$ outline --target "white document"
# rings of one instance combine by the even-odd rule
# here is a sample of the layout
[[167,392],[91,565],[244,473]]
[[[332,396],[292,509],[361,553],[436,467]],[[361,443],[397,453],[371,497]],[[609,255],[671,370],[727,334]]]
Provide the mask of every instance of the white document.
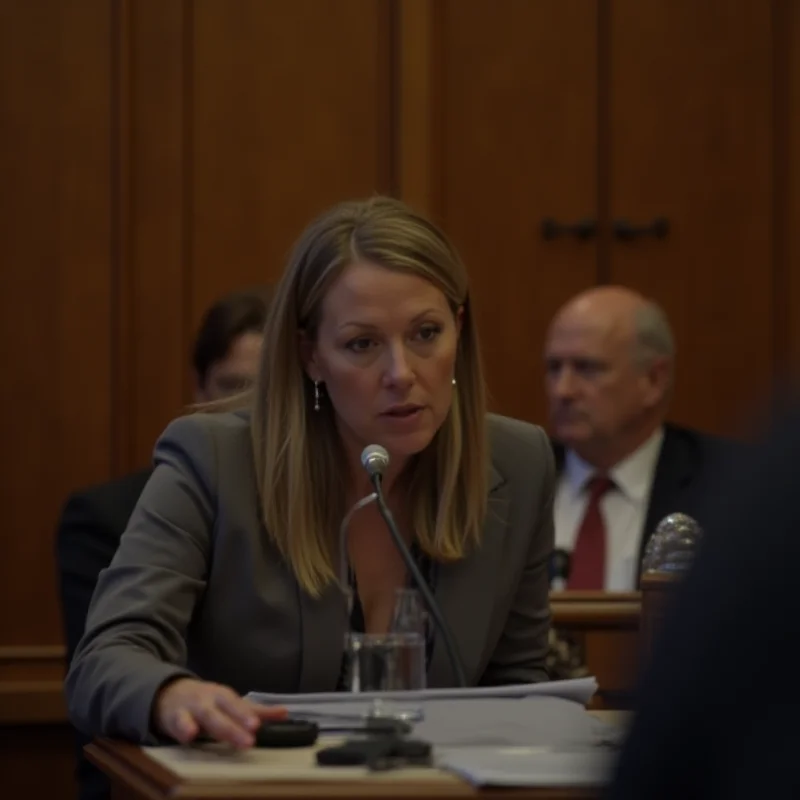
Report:
[[515,698],[519,699],[536,696],[561,698],[586,706],[599,686],[593,676],[580,679],[544,682],[529,684],[490,687],[431,689],[415,691],[365,692],[356,694],[345,692],[299,694],[280,694],[252,692],[246,696],[253,701],[265,705],[297,706],[306,703],[316,704],[323,703],[346,703],[351,704],[363,702],[365,707],[374,699],[414,703],[426,700],[442,700],[488,698]]
[[441,751],[437,755],[436,763],[439,768],[451,772],[476,787],[494,786],[503,787],[583,787],[598,788],[608,783],[613,770],[616,754],[602,749],[589,749],[561,750],[557,748],[540,747],[490,748],[476,747]]

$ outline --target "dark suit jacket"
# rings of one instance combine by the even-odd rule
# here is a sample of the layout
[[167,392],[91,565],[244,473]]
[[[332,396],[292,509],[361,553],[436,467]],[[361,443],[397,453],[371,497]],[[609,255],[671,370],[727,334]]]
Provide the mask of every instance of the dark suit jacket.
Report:
[[[152,471],[144,470],[107,483],[76,492],[69,497],[63,510],[56,536],[56,556],[63,628],[69,665],[84,631],[88,611],[99,573],[109,565],[136,504]],[[76,775],[79,786],[81,800],[104,800],[110,796],[109,784],[104,775],[85,758],[82,747],[91,740],[77,731],[77,758]]]
[[69,497],[64,507],[56,535],[56,555],[59,577],[62,616],[67,652],[67,659],[69,664],[84,630],[90,602],[100,571],[108,566],[119,544],[119,540],[152,471],[148,469],[128,475],[116,480],[76,492]]
[[800,776],[796,765],[800,741],[794,655],[800,635],[800,592],[797,585],[800,560],[800,484],[797,468],[800,445],[800,416],[782,427],[767,447],[751,450],[751,463],[737,468],[708,493],[708,506],[702,510],[706,536],[688,578],[680,588],[657,641],[649,670],[644,677],[633,723],[608,800],[671,799],[736,800],[740,798],[799,798]]
[[[331,584],[317,597],[303,591],[263,527],[248,414],[231,413],[197,414],[174,420],[156,445],[154,474],[146,486],[109,568],[101,574],[81,641],[64,685],[73,722],[88,734],[114,736],[145,742],[155,741],[151,727],[151,706],[160,686],[173,677],[192,674],[228,685],[240,692],[255,690],[282,693],[334,691],[338,683],[349,620],[343,591]],[[439,564],[435,593],[443,615],[449,623],[469,684],[522,683],[546,679],[547,635],[550,623],[548,561],[553,545],[552,507],[555,473],[550,443],[541,428],[520,421],[490,416],[491,466],[487,510],[481,546],[459,561]],[[453,677],[445,648],[437,641],[431,656],[427,682],[433,687],[452,685]]]
[[[734,461],[742,459],[746,446],[741,443],[667,423],[664,427],[664,437],[657,465],[644,527],[639,557],[640,564],[646,545],[659,522],[670,513],[681,512],[695,518],[702,527],[703,504],[710,482]],[[558,443],[553,442],[557,471],[563,467],[566,449]]]

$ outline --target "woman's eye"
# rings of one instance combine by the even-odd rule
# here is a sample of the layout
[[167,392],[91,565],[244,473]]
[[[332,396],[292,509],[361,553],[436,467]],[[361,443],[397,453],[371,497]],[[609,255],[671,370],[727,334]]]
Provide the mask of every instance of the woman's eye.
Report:
[[417,336],[421,342],[430,342],[436,339],[436,338],[441,332],[441,326],[432,324],[430,325],[426,325],[419,329]]
[[346,347],[353,352],[360,353],[368,351],[375,341],[368,337],[360,337],[355,339],[354,339],[347,343]]

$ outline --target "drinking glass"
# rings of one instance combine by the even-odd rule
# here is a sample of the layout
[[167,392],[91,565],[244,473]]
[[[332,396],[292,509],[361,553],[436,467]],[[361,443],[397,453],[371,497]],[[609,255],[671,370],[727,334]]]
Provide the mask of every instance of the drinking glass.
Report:
[[[396,594],[392,623],[387,633],[366,633],[350,632],[346,635],[345,648],[347,689],[352,693],[413,692],[423,690],[426,685],[426,617],[418,592],[413,589],[400,589]],[[386,698],[374,697],[368,712],[368,716],[389,716],[407,721],[421,719],[421,709],[418,703],[411,705],[394,697],[390,703]]]

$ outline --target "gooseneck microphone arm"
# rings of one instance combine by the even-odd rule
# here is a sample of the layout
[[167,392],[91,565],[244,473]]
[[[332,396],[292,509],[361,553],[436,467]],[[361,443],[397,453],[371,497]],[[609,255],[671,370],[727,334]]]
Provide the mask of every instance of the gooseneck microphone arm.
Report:
[[422,597],[424,603],[432,617],[437,629],[441,636],[450,661],[457,688],[466,688],[467,684],[464,671],[453,636],[429,587],[418,567],[408,547],[400,534],[391,512],[386,504],[381,485],[382,477],[379,471],[371,470],[367,466],[374,489],[375,500],[380,513],[385,522],[393,540],[410,573],[412,578]]
[[352,614],[353,602],[352,589],[350,585],[349,572],[348,541],[348,529],[350,521],[355,513],[377,499],[377,494],[373,492],[355,503],[345,516],[340,526],[339,533],[339,580],[340,586],[347,599],[347,611],[348,615]]

